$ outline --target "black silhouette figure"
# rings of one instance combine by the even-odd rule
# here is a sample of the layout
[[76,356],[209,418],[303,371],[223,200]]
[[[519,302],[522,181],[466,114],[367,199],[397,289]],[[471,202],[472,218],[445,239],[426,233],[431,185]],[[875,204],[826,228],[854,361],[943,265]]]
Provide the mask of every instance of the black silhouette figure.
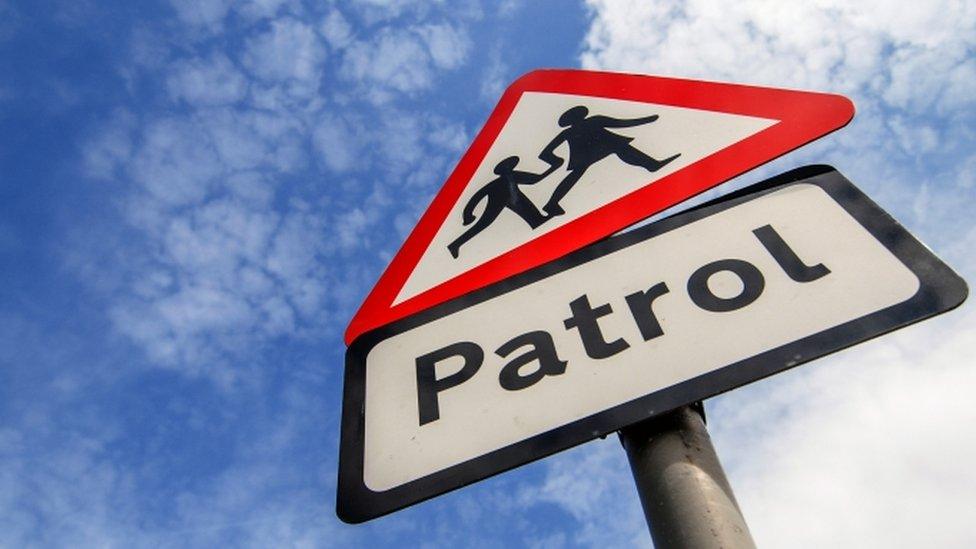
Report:
[[[518,215],[534,230],[551,217],[542,214],[538,209],[518,187],[522,185],[532,185],[543,179],[555,170],[558,164],[541,174],[536,174],[514,170],[519,161],[519,156],[511,156],[499,162],[493,172],[499,176],[478,189],[467,203],[461,216],[464,226],[471,225],[464,233],[446,247],[454,258],[458,258],[460,247],[491,224],[506,207]],[[487,200],[484,211],[475,223],[474,210],[482,200]]]
[[561,215],[565,211],[558,205],[561,200],[579,180],[590,166],[611,155],[616,155],[622,162],[654,172],[680,156],[680,153],[661,160],[656,160],[631,145],[632,138],[610,132],[607,128],[631,127],[651,123],[659,118],[655,115],[634,119],[617,119],[602,115],[587,116],[589,112],[585,106],[575,106],[564,112],[558,120],[558,125],[564,128],[545,148],[538,157],[551,166],[549,173],[562,165],[563,159],[555,154],[555,149],[564,142],[569,146],[569,155],[567,167],[569,172],[558,185],[543,210],[551,216]]

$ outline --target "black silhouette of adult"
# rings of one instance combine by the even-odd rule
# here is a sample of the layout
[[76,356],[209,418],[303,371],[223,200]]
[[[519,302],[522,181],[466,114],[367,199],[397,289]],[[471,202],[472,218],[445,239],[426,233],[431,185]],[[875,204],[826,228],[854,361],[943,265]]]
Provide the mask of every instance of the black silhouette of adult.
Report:
[[656,160],[631,145],[633,138],[610,132],[607,128],[631,127],[651,123],[658,119],[658,114],[634,119],[617,119],[602,115],[587,116],[589,112],[585,106],[574,106],[563,113],[558,120],[559,126],[565,128],[540,153],[539,158],[552,166],[550,172],[562,164],[563,159],[555,154],[555,149],[564,142],[569,146],[569,156],[567,164],[568,173],[555,189],[551,197],[542,209],[551,216],[560,215],[565,212],[559,205],[560,201],[580,179],[590,166],[611,155],[615,155],[622,161],[628,164],[644,168],[651,172],[657,171],[681,155],[676,154],[663,160]]
[[[554,167],[541,174],[535,174],[514,169],[520,160],[518,156],[510,156],[496,164],[493,172],[499,176],[486,184],[475,192],[466,205],[462,213],[462,221],[465,226],[471,225],[464,233],[446,247],[454,258],[458,258],[460,247],[491,224],[506,207],[519,215],[533,230],[550,218],[543,215],[522,191],[518,187],[522,185],[530,185],[536,183],[554,171]],[[475,223],[474,210],[482,200],[487,200],[484,210]]]

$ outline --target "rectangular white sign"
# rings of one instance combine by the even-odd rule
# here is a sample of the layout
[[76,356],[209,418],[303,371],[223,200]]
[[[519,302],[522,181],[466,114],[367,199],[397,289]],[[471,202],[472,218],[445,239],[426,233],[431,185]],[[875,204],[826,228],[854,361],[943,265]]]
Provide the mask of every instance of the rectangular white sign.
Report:
[[[387,503],[410,486],[413,494],[432,491],[421,499],[606,433],[676,406],[710,396],[865,339],[859,326],[854,337],[823,338],[825,332],[869,318],[884,320],[888,331],[907,321],[883,312],[920,298],[923,280],[871,224],[856,216],[876,207],[834,171],[809,180],[774,186],[762,192],[683,214],[606,242],[505,285],[465,297],[457,302],[381,329],[353,345],[347,372],[346,406],[358,406],[354,441],[344,418],[343,446],[355,445],[356,485],[360,496]],[[886,216],[880,215],[919,247],[924,249]],[[354,396],[348,384],[356,376]]]

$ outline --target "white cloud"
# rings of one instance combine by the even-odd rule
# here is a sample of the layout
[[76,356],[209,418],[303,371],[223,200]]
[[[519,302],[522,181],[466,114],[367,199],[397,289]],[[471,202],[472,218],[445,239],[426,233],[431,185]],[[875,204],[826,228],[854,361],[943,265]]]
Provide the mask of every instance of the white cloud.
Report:
[[154,198],[166,204],[174,206],[203,200],[214,183],[214,179],[222,170],[213,142],[194,124],[185,120],[169,118],[154,122],[145,129],[142,145],[129,166],[132,177]]
[[361,169],[366,167],[362,161],[363,137],[358,129],[358,123],[355,128],[342,117],[329,114],[320,119],[314,132],[314,142],[327,167],[336,172],[344,172],[354,169]]
[[209,134],[225,168],[233,170],[249,169],[260,166],[269,166],[286,173],[294,171],[304,165],[306,153],[302,137],[304,129],[301,123],[289,117],[255,110],[243,112],[232,110],[201,111],[195,119],[201,130]]
[[[120,118],[96,132],[83,153],[89,175],[118,182],[123,191],[117,200],[138,240],[131,249],[115,252],[118,285],[109,310],[115,329],[143,348],[153,363],[231,387],[251,375],[243,359],[276,338],[297,339],[341,330],[338,314],[350,315],[383,256],[394,250],[468,139],[463,126],[401,104],[414,101],[445,72],[461,67],[471,51],[470,39],[456,17],[430,16],[437,6],[421,3],[390,7],[406,19],[397,22],[384,15],[363,26],[364,11],[383,10],[380,5],[328,7],[318,13],[299,2],[273,1],[232,5],[221,2],[173,3],[192,43],[175,57],[173,43],[158,35],[142,37],[156,49],[125,69],[136,86],[139,77],[162,77],[170,109]],[[364,260],[355,260],[369,246],[377,249]],[[239,50],[225,48],[231,36]]]
[[325,310],[329,275],[320,258],[329,251],[324,219],[298,204],[280,213],[269,211],[266,202],[251,203],[234,198],[216,199],[180,214],[163,215],[155,254],[148,259],[150,265],[136,287],[136,294],[114,306],[112,315],[119,330],[143,346],[157,364],[211,376],[223,384],[235,384],[238,377],[226,363],[267,338],[288,334],[299,338],[306,325],[320,326],[329,319]]
[[[377,103],[389,102],[390,90],[409,94],[430,88],[437,69],[453,69],[458,67],[466,60],[469,49],[469,41],[462,29],[446,24],[439,23],[405,28],[385,28],[369,40],[358,40],[351,43],[344,52],[341,75],[348,80],[363,84]],[[378,90],[372,86],[382,86]]]
[[126,474],[98,455],[112,437],[109,426],[77,432],[65,428],[58,433],[59,443],[53,450],[48,446],[37,448],[39,440],[49,443],[53,426],[33,425],[47,432],[42,435],[6,427],[0,432],[0,452],[4,457],[3,471],[0,475],[0,507],[3,511],[0,520],[0,544],[13,547],[72,544],[76,546],[107,546],[127,544],[133,532],[125,523],[131,510],[119,502],[131,493],[132,487]]
[[962,434],[959,427],[976,421],[976,412],[965,392],[976,382],[976,373],[967,365],[976,348],[976,342],[967,331],[976,319],[970,306],[967,311],[904,332],[822,363],[803,366],[802,370],[748,391],[732,393],[719,400],[712,417],[712,430],[727,462],[743,509],[760,546],[820,547],[831,546],[882,547],[908,546],[971,547],[976,539],[968,525],[969,496],[976,487],[976,474],[968,464],[976,453],[973,439]]
[[461,125],[450,121],[441,117],[432,117],[427,120],[428,127],[427,134],[428,136],[427,140],[429,144],[448,153],[458,154],[465,149],[471,139],[470,137]]
[[431,77],[428,54],[419,38],[412,33],[392,30],[386,30],[374,41],[359,41],[349,46],[345,53],[343,64],[343,74],[350,79],[384,84],[389,87],[402,92],[419,90],[429,86]]
[[915,120],[907,120],[902,116],[895,116],[888,122],[888,126],[905,153],[911,155],[922,155],[933,151],[939,148],[942,135],[932,126],[923,121]]
[[497,102],[501,96],[507,84],[512,78],[509,72],[509,68],[506,63],[502,60],[498,49],[491,52],[490,60],[483,73],[482,78],[480,93],[482,100],[489,104],[493,104]]
[[633,547],[646,545],[648,533],[624,450],[615,434],[601,441],[593,442],[582,447],[549,459],[546,475],[541,484],[526,486],[518,494],[519,505],[532,506],[542,503],[555,504],[566,510],[576,521],[576,529],[565,529],[573,534],[574,545],[585,547]]
[[227,14],[231,4],[231,0],[170,0],[178,15],[185,23],[196,26],[208,27],[212,30],[217,30],[221,25],[224,18]]
[[477,17],[480,12],[478,2],[471,0],[401,0],[353,0],[347,4],[368,27],[380,24],[392,23],[398,20],[425,20],[431,18],[432,12],[441,11],[448,7],[454,16],[469,18]]
[[132,139],[136,120],[129,112],[119,111],[115,115],[115,119],[103,127],[98,134],[94,136],[84,151],[84,164],[85,170],[90,176],[100,179],[110,179],[117,175],[119,170],[128,160],[132,152]]
[[680,2],[610,2],[591,0],[590,4],[595,16],[582,58],[584,66],[637,70],[667,75],[704,77],[773,85],[823,89],[847,93],[880,92],[892,106],[907,107],[912,100],[916,107],[939,98],[947,67],[969,64],[976,18],[973,4],[947,1],[896,5],[886,1],[851,3],[836,2],[771,4],[759,1],[741,2],[726,6],[704,1]]
[[502,0],[497,9],[499,14],[503,17],[507,17],[509,18],[517,14],[524,6],[524,0]]
[[254,20],[263,19],[275,16],[289,0],[245,0],[236,8],[238,13],[250,20]]
[[976,186],[976,154],[971,154],[963,161],[959,165],[958,173],[956,177],[957,181],[957,186],[965,192],[966,189],[971,189]]
[[467,37],[456,28],[446,24],[432,24],[419,27],[416,32],[425,40],[433,62],[435,66],[446,69],[455,68],[461,64],[467,56],[470,45]]
[[278,215],[273,212],[250,209],[235,201],[225,199],[213,201],[193,211],[192,217],[175,217],[170,223],[163,240],[166,253],[178,267],[191,271],[204,271],[208,278],[219,280],[219,276],[230,275],[237,271],[237,261],[257,262],[263,256],[278,222]]
[[326,53],[323,45],[314,31],[310,26],[295,19],[283,18],[272,22],[269,30],[248,40],[245,50],[244,63],[249,69],[262,79],[274,81],[287,81],[292,80],[304,83],[309,86],[316,86],[322,71]]
[[331,47],[337,49],[342,49],[352,40],[353,32],[351,25],[339,10],[331,10],[323,21],[320,28],[323,35]]
[[237,102],[243,98],[247,89],[247,83],[242,74],[237,70],[226,56],[220,53],[216,53],[206,59],[191,59],[175,63],[167,80],[167,88],[171,97],[175,100],[183,100],[195,105],[220,105]]
[[[288,168],[274,163],[268,149],[283,141],[280,132],[254,129],[263,126],[245,115],[208,111],[206,122],[163,120],[150,126],[135,153],[119,160],[143,190],[127,198],[129,220],[148,237],[143,249],[127,252],[124,267],[132,270],[131,294],[111,307],[115,328],[141,346],[156,364],[194,375],[206,375],[222,386],[236,386],[248,372],[237,360],[272,337],[300,338],[340,324],[333,322],[335,308],[353,308],[358,288],[367,278],[351,264],[338,273],[329,270],[344,254],[357,253],[371,240],[388,247],[397,245],[392,240],[370,236],[397,203],[383,198],[380,183],[369,185],[375,196],[362,202],[368,206],[335,209],[293,198],[275,207],[274,198],[285,196],[256,171],[237,171],[266,167],[280,178]],[[445,158],[436,155],[423,170],[429,186],[438,178],[428,170],[443,169]],[[425,141],[409,137],[401,145],[417,152],[409,157],[419,164]],[[430,140],[446,144],[454,140],[454,134],[444,129]],[[370,152],[370,159],[399,157],[398,150]],[[386,170],[410,170],[407,161]]]

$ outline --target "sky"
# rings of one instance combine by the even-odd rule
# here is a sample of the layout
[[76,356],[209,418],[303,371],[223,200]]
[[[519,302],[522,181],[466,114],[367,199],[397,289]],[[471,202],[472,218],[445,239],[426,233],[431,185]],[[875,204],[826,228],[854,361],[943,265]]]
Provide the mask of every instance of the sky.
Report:
[[[508,83],[536,67],[588,68],[836,92],[852,98],[858,111],[849,127],[706,193],[711,198],[801,165],[827,162],[840,170],[967,280],[976,279],[976,1],[885,2],[533,1],[298,0],[18,1],[0,2],[0,433],[0,545],[11,547],[413,546],[424,547],[612,547],[648,545],[649,539],[623,450],[614,436],[586,444],[366,524],[346,526],[334,515],[344,329],[356,309],[474,136]],[[976,441],[972,434],[976,312],[969,302],[955,311],[707,401],[709,428],[755,539],[765,547],[973,547]]]

